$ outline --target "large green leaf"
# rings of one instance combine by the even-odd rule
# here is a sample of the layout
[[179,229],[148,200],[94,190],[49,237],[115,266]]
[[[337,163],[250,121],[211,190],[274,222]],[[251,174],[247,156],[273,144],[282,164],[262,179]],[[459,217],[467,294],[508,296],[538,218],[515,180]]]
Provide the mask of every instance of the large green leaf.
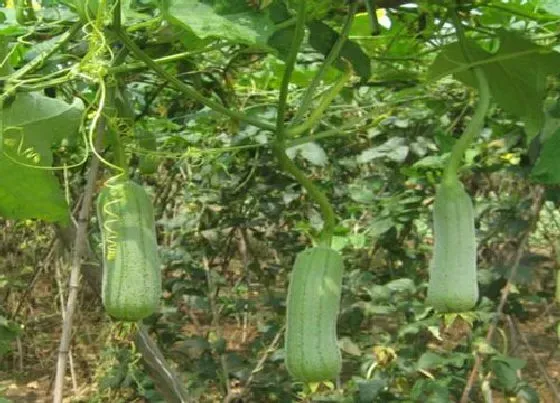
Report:
[[18,95],[11,105],[0,113],[0,119],[2,119],[3,137],[3,150],[13,157],[21,155],[24,150],[28,150],[32,153],[36,153],[40,158],[32,162],[45,166],[50,166],[52,162],[52,154],[51,149],[52,145],[67,137],[73,137],[77,132],[81,117],[82,103],[77,99],[72,105],[61,100],[50,98],[39,94],[29,93],[18,94]]
[[269,37],[274,31],[274,24],[266,12],[260,12],[251,8],[244,2],[232,2],[239,5],[233,8],[219,4],[209,5],[197,0],[174,0],[166,11],[166,18],[172,23],[193,32],[196,36],[202,39],[208,38],[225,39],[231,42],[240,43],[265,47]]
[[278,51],[278,56],[281,60],[285,60],[288,58],[295,33],[295,26],[290,26],[276,31],[269,39],[268,45],[272,47]]
[[[351,62],[353,68],[363,81],[367,81],[371,75],[371,62],[369,58],[357,43],[348,39],[344,44],[340,53],[340,57],[334,64],[339,70],[344,70],[344,65],[340,58],[341,56]],[[330,51],[339,36],[339,34],[329,26],[322,22],[318,21],[314,21],[308,24],[310,32],[310,43],[312,47],[321,53],[326,56]]]
[[27,219],[32,218],[55,222],[56,221],[67,222],[69,217],[67,204],[58,181],[51,171],[43,168],[51,167],[53,158],[51,147],[64,138],[71,138],[75,136],[80,122],[82,105],[80,100],[70,105],[60,100],[46,97],[39,94],[26,93],[18,95],[12,103],[0,112],[0,126],[2,130],[2,146],[0,154],[0,216],[13,219]]
[[19,165],[3,155],[0,159],[0,216],[11,219],[40,219],[50,222],[68,222],[69,218],[68,206],[65,200],[64,195],[56,178],[51,172]]
[[[478,65],[483,69],[489,83],[493,99],[505,110],[517,116],[526,123],[526,130],[529,137],[533,137],[543,125],[544,121],[543,104],[545,97],[547,75],[557,73],[557,69],[560,64],[560,54],[548,50],[529,41],[517,34],[503,30],[499,32],[500,46],[499,50],[494,54],[484,51],[471,42],[466,44],[472,62],[479,62],[493,58],[495,61]],[[475,81],[471,71],[456,72],[456,70],[467,65],[459,44],[453,43],[443,48],[442,52],[437,56],[428,73],[430,79],[440,78],[452,72],[456,78],[468,85],[475,86]]]

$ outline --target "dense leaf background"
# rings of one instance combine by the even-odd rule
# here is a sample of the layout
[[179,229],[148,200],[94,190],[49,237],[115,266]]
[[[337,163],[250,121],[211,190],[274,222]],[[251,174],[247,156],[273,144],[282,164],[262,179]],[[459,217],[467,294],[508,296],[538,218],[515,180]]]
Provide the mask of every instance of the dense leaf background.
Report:
[[[108,125],[105,140],[96,152],[104,158],[95,193],[115,171],[122,142],[129,176],[146,187],[153,197],[164,280],[164,301],[160,312],[145,320],[146,328],[193,401],[247,401],[440,402],[459,401],[478,352],[484,358],[471,395],[472,401],[557,401],[560,376],[558,266],[560,227],[558,204],[560,123],[557,39],[560,9],[554,0],[462,2],[458,11],[468,39],[460,46],[449,17],[450,2],[419,1],[408,7],[396,0],[378,1],[379,34],[374,35],[365,5],[359,5],[339,56],[325,69],[307,116],[320,107],[319,95],[328,92],[350,65],[353,74],[311,130],[287,137],[287,154],[329,198],[338,217],[332,246],[343,254],[346,266],[338,331],[344,364],[338,387],[293,383],[284,366],[283,334],[286,288],[295,254],[311,244],[324,224],[318,206],[292,175],[282,171],[271,150],[274,132],[220,112],[186,93],[117,40],[110,15],[81,22],[73,1],[32,1],[36,20],[17,21],[12,1],[0,8],[0,58],[3,90],[0,122],[0,391],[3,401],[47,401],[58,348],[74,228],[92,158],[102,81],[118,89],[115,105],[122,113],[103,109]],[[121,0],[121,27],[142,51],[168,74],[212,102],[270,125],[275,124],[279,91],[295,32],[296,1]],[[493,102],[483,130],[466,153],[461,178],[475,205],[481,299],[472,313],[441,317],[424,303],[433,242],[431,211],[435,189],[451,149],[472,116],[477,97],[471,69],[480,66],[489,80]],[[165,390],[104,311],[94,285],[100,274],[99,230],[93,213],[88,225],[89,254],[84,265],[72,346],[72,379],[65,392],[77,402],[164,402]],[[307,0],[306,36],[298,53],[288,92],[286,123],[295,119],[304,96],[344,29],[352,5],[326,0]],[[512,285],[492,340],[485,340],[507,281]],[[469,50],[471,60],[465,60],[462,45]]]

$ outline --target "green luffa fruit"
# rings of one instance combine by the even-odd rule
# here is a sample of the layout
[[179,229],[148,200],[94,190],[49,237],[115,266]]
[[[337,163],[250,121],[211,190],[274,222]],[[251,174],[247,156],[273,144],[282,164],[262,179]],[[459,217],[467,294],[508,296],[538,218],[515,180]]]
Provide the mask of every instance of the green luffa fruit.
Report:
[[327,247],[319,246],[302,251],[298,254],[295,261],[289,285],[287,299],[287,321],[285,337],[285,361],[288,371],[294,379],[307,382],[320,382],[334,379],[341,371],[341,355],[337,344],[336,325],[340,303],[343,268],[343,260],[339,253]]
[[473,205],[470,197],[465,191],[462,184],[457,180],[442,183],[437,189],[433,208],[434,238],[434,253],[430,268],[427,298],[427,303],[440,312],[461,312],[470,310],[476,304],[479,294],[476,270],[476,256],[477,250],[475,234]]
[[106,185],[98,195],[97,206],[98,221],[102,237],[103,256],[102,299],[105,309],[113,318],[124,321],[138,321],[154,313],[158,308],[161,296],[161,273],[158,255],[153,207],[150,198],[143,187],[131,181]]

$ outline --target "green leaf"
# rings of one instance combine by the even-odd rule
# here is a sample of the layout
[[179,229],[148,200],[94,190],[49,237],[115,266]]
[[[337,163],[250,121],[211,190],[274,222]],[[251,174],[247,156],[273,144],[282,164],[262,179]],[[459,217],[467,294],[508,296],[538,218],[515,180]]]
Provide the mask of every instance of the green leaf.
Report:
[[420,159],[412,165],[417,168],[443,168],[448,158],[448,155],[430,155]]
[[307,143],[286,149],[286,154],[292,159],[299,153],[306,160],[312,164],[318,166],[325,166],[328,161],[327,155],[322,147],[316,143],[309,142],[311,143]]
[[273,33],[269,39],[268,44],[270,46],[278,51],[278,57],[282,60],[286,60],[289,54],[291,49],[291,45],[295,34],[295,26],[289,26]]
[[[339,0],[308,0],[306,3],[306,17],[309,19],[314,19],[318,20],[324,18],[327,13],[334,7],[337,7],[339,4]],[[288,0],[287,3],[289,7],[295,10],[298,6],[299,0]]]
[[17,96],[11,105],[0,113],[1,125],[3,129],[3,150],[17,160],[23,150],[28,150],[39,155],[40,159],[35,161],[35,165],[48,166],[52,165],[52,145],[65,138],[72,138],[76,135],[80,123],[83,104],[77,98],[72,105],[61,100],[50,98],[36,93],[22,93]]
[[[558,0],[522,0],[504,1],[498,0],[491,3],[500,3],[497,7],[493,4],[488,7],[484,7],[481,17],[480,22],[482,26],[508,26],[520,24],[523,20],[523,24],[532,23],[531,20],[544,22],[549,21],[557,21],[554,16],[543,13],[540,9],[547,9],[546,2],[551,6]],[[512,19],[515,18],[515,23]]]
[[372,238],[376,238],[383,234],[395,226],[395,223],[392,218],[388,217],[377,217],[372,220],[368,228],[368,233]]
[[356,233],[358,234],[352,234],[348,236],[350,243],[354,249],[362,249],[366,247],[366,238],[365,234],[361,233]]
[[527,403],[539,403],[540,401],[539,395],[537,391],[530,386],[525,384],[524,383],[521,387],[518,383],[518,389],[516,394],[517,400],[518,398],[520,402]]
[[526,362],[523,360],[502,355],[497,355],[491,359],[490,366],[495,376],[494,383],[499,387],[511,392],[515,390],[519,380],[517,373],[518,370],[524,367]]
[[[69,218],[68,207],[57,179],[52,172],[39,167],[51,167],[53,158],[51,147],[62,139],[75,136],[80,123],[82,106],[81,101],[77,100],[72,105],[60,100],[33,93],[23,93],[17,95],[14,101],[0,113],[2,132],[2,152],[0,156],[0,216],[13,219],[42,219],[46,221],[67,223]],[[37,168],[25,166],[34,164]]]
[[410,393],[410,397],[416,402],[437,403],[447,403],[450,401],[449,396],[449,392],[445,384],[445,380],[418,379],[415,383]]
[[537,161],[531,172],[531,178],[533,181],[545,184],[556,184],[560,183],[560,160],[558,157],[558,150],[560,150],[560,129],[558,129],[543,143],[538,160]]
[[359,402],[370,402],[374,401],[378,396],[387,386],[387,381],[383,379],[374,379],[370,380],[356,380],[358,386],[359,394]]
[[360,348],[358,344],[354,342],[348,337],[342,337],[339,341],[339,346],[341,350],[348,354],[358,357],[362,355],[363,353]]
[[505,110],[523,119],[527,125],[527,131],[530,137],[534,136],[544,123],[544,101],[546,93],[546,76],[557,72],[557,67],[560,63],[560,54],[553,52],[549,52],[546,48],[538,46],[517,34],[510,33],[506,31],[500,31],[499,35],[500,41],[500,48],[496,56],[508,57],[514,55],[520,55],[513,58],[505,59],[499,62],[493,63],[484,68],[488,78],[493,97]]
[[472,356],[472,355],[464,353],[455,352],[451,354],[450,355],[447,360],[448,365],[450,365],[458,369],[460,369],[465,368],[465,364]]
[[3,18],[0,18],[0,36],[13,36],[17,37],[25,33],[26,29],[17,23],[15,13],[15,9],[11,8],[0,8],[0,15]]
[[406,292],[411,293],[411,294],[415,292],[416,288],[413,280],[409,278],[401,278],[399,279],[393,280],[386,284],[385,286],[392,291],[397,292]]
[[418,370],[424,370],[437,368],[443,366],[446,362],[445,358],[439,354],[433,352],[427,351],[420,357],[416,365]]
[[2,155],[0,159],[0,216],[10,219],[40,219],[50,222],[68,223],[69,219],[69,209],[57,179],[51,172],[43,170],[21,166]]
[[0,314],[0,359],[7,353],[11,351],[12,347],[12,343],[15,338],[21,333],[21,327],[17,324],[9,320],[4,316]]
[[400,137],[391,137],[387,142],[381,145],[364,150],[357,158],[357,162],[360,164],[367,163],[379,158],[387,158],[393,161],[400,163],[404,162],[409,152],[409,148],[405,143],[405,139]]
[[[9,39],[6,37],[0,35],[0,58],[6,62],[0,63],[0,76],[7,76],[13,72],[13,69],[10,62],[9,57],[7,61],[6,58],[9,53]],[[0,131],[0,145],[2,139]],[[1,109],[0,112],[1,114]]]
[[211,6],[195,0],[174,0],[167,11],[166,17],[171,23],[191,31],[201,39],[210,38],[220,38],[236,43],[243,43],[251,45],[259,45],[265,48],[269,37],[274,31],[274,24],[265,12],[258,12],[248,7],[246,3],[234,8],[228,7],[218,8],[219,5]]
[[349,240],[348,237],[344,236],[333,236],[331,243],[331,247],[333,250],[340,251],[349,244]]
[[550,109],[545,112],[545,120],[540,134],[540,138],[541,142],[545,141],[553,135],[560,127],[560,118],[555,115],[556,111]]
[[352,183],[354,184],[349,184],[348,189],[350,199],[358,203],[362,203],[366,204],[371,203],[375,200],[376,194],[372,188],[369,183]]
[[391,296],[391,290],[388,288],[384,286],[380,285],[372,285],[372,286],[368,288],[367,292],[373,302],[385,302],[389,300]]
[[[478,62],[494,58],[499,60],[490,63],[480,64],[488,80],[493,99],[504,109],[524,120],[529,137],[533,137],[542,126],[544,122],[544,113],[543,109],[546,89],[546,77],[550,74],[556,74],[557,67],[560,63],[560,54],[550,51],[546,48],[536,45],[518,34],[503,30],[499,31],[500,47],[497,53],[491,54],[481,49],[473,41],[466,44],[472,62]],[[443,48],[442,52],[438,55],[429,70],[428,76],[432,79],[440,78],[449,73],[468,64],[458,43],[453,43]],[[454,73],[455,78],[470,86],[476,87],[474,76],[471,71],[463,71]]]
[[503,355],[498,355],[494,357],[493,356],[493,361],[499,361],[506,364],[514,370],[516,371],[521,369],[525,367],[526,363],[526,360],[514,357]]
[[[344,64],[340,58],[342,57],[350,61],[353,68],[362,80],[368,80],[371,75],[371,66],[369,57],[364,52],[360,46],[355,42],[350,40],[346,40],[343,46],[338,59],[333,65],[338,69],[344,72]],[[312,47],[324,55],[327,55],[340,35],[329,26],[322,22],[314,21],[308,24],[310,31],[310,43]]]

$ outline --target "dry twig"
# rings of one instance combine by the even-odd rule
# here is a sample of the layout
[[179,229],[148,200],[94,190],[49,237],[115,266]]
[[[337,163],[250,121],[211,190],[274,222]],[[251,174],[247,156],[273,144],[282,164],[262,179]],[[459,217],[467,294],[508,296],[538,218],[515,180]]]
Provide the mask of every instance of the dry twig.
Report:
[[[507,301],[508,296],[515,281],[520,262],[527,244],[529,237],[535,226],[539,217],[539,213],[544,202],[544,189],[541,185],[534,188],[533,201],[529,222],[531,222],[521,238],[512,264],[507,283],[502,290],[502,294],[494,317],[489,327],[486,338],[486,343],[491,343],[494,333],[501,318],[504,307]],[[481,353],[477,351],[475,354],[475,361],[473,367],[469,376],[461,397],[460,403],[468,403],[470,392],[473,386],[481,366],[483,358]]]
[[[72,323],[74,311],[76,305],[79,287],[80,273],[80,269],[87,242],[87,230],[89,221],[91,206],[95,188],[99,166],[99,159],[95,156],[93,156],[88,174],[86,185],[84,189],[83,197],[76,230],[76,236],[72,256],[68,298],[63,323],[62,334],[59,347],[58,358],[55,381],[53,391],[53,403],[62,403],[65,370],[66,372],[66,364],[71,338]],[[106,118],[101,114],[97,126],[96,148],[100,149],[102,146],[103,135],[106,125]]]

